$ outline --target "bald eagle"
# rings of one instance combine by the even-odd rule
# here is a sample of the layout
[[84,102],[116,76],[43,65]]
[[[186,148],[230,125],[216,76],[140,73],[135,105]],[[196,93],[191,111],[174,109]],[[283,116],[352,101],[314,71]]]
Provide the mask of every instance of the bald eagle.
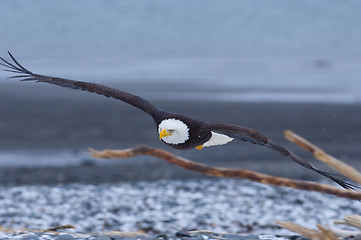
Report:
[[33,81],[47,83],[69,88],[82,90],[99,94],[108,97],[123,101],[149,114],[153,119],[156,125],[160,140],[172,148],[184,150],[193,148],[200,149],[211,146],[222,145],[235,140],[239,140],[267,147],[291,159],[306,168],[324,176],[332,180],[341,186],[347,189],[354,189],[355,186],[340,179],[330,173],[317,169],[308,162],[299,157],[287,149],[277,144],[259,132],[255,130],[245,127],[231,124],[217,123],[210,123],[194,119],[184,115],[171,113],[160,109],[141,97],[119,90],[107,87],[103,85],[81,81],[77,81],[56,77],[43,75],[34,73],[22,66],[13,56],[10,52],[8,52],[13,63],[2,58],[0,64],[6,67],[5,71],[20,74],[8,78],[17,78],[23,81]]

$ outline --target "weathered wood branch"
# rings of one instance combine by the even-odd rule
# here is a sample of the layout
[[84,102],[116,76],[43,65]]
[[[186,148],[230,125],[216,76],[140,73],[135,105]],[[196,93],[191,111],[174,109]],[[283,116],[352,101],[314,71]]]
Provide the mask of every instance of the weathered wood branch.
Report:
[[187,159],[171,154],[171,153],[161,149],[141,145],[136,147],[122,150],[110,150],[98,151],[90,149],[92,156],[96,158],[129,158],[141,155],[153,156],[189,170],[199,172],[211,176],[233,178],[242,178],[261,183],[266,184],[289,187],[302,190],[315,191],[334,195],[346,198],[361,200],[361,192],[341,189],[323,184],[305,181],[295,180],[280,177],[276,177],[244,169],[237,169],[217,167],[191,161]]
[[337,224],[342,224],[350,226],[355,227],[361,230],[361,216],[359,215],[351,215],[346,217],[345,216],[344,220],[337,220],[333,222]]
[[315,240],[323,240],[322,235],[317,231],[312,229],[306,228],[302,226],[289,222],[276,221],[276,224],[280,225],[280,226],[285,228],[291,231],[302,235],[308,238]]
[[[320,225],[317,225],[318,231],[312,229],[306,228],[300,225],[294,224],[296,223],[286,222],[276,221],[276,224],[281,226],[293,232],[298,233],[311,239],[320,240],[336,240],[340,239],[336,237],[347,238],[361,236],[361,232],[360,231],[339,229],[334,227],[330,228],[326,228]],[[351,217],[353,216],[348,216]]]
[[315,158],[321,161],[340,173],[349,178],[360,184],[361,184],[361,173],[356,170],[356,169],[345,163],[329,155],[322,150],[305,139],[294,133],[292,131],[286,130],[284,133],[286,138],[290,141],[296,144],[307,151],[313,154]]

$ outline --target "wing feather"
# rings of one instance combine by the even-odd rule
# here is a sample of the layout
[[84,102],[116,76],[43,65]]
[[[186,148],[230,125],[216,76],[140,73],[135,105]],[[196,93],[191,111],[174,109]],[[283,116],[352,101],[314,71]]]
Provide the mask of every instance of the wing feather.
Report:
[[208,130],[223,134],[236,139],[249,142],[255,144],[265,146],[291,159],[302,166],[308,169],[318,173],[332,180],[341,186],[346,189],[351,189],[353,190],[358,187],[342,180],[338,178],[333,174],[320,170],[311,165],[310,163],[303,159],[298,156],[287,149],[277,144],[262,134],[255,130],[248,128],[230,124],[207,124],[206,126]]
[[27,69],[20,64],[13,56],[10,52],[8,52],[11,58],[14,63],[11,63],[3,58],[0,57],[0,65],[6,67],[5,71],[16,73],[21,75],[12,76],[8,78],[20,78],[20,81],[33,81],[46,83],[60,86],[73,89],[77,89],[96,93],[108,97],[116,99],[123,101],[140,109],[149,114],[154,118],[158,114],[162,111],[146,100],[140,97],[126,92],[111,88],[107,87],[103,85],[86,82],[72,80],[68,79],[36,74]]

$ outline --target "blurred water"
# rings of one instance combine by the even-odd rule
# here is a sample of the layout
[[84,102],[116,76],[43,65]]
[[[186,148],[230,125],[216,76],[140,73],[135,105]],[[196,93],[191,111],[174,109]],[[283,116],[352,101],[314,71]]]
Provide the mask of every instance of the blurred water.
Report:
[[274,0],[255,2],[250,0],[242,1],[190,1],[169,1],[153,0],[149,1],[83,0],[72,1],[65,4],[60,0],[53,1],[39,0],[32,1],[20,0],[2,0],[0,11],[0,22],[1,50],[17,50],[23,57],[39,58],[43,55],[57,57],[88,57],[149,56],[155,57],[164,56],[169,57],[173,56],[244,57],[256,56],[319,57],[360,57],[361,49],[360,15],[361,3],[356,0],[343,1],[331,0],[292,2],[281,0]]
[[[72,1],[65,4],[61,1],[48,1],[2,0],[0,11],[0,52],[2,57],[10,49],[25,65],[36,72],[104,83],[110,82],[123,83],[159,83],[171,90],[166,94],[153,93],[154,97],[171,98],[182,98],[225,101],[283,101],[306,102],[335,102],[352,103],[361,101],[361,2],[354,0],[343,2],[334,0],[293,2],[282,0],[275,0],[258,2],[250,1],[161,1],[157,0],[147,1]],[[172,89],[175,84],[186,87],[184,92],[178,89]],[[9,75],[0,72],[0,79]]]

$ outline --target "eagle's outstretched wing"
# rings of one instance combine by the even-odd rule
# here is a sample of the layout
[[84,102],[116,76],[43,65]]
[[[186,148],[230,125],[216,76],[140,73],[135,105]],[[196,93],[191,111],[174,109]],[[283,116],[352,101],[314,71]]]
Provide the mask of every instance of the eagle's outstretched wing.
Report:
[[260,145],[265,146],[291,159],[307,169],[314,171],[332,180],[338,184],[346,189],[350,189],[354,190],[357,186],[355,186],[340,179],[336,177],[332,174],[318,169],[313,166],[308,162],[298,156],[287,149],[277,144],[270,139],[255,130],[248,128],[230,124],[211,124],[206,124],[206,128],[211,131],[228,136],[232,138]]
[[41,82],[58,85],[63,87],[83,90],[96,93],[104,96],[116,99],[121,100],[140,109],[149,114],[153,117],[161,111],[152,104],[146,100],[138,96],[136,96],[126,92],[111,88],[98,84],[72,80],[44,75],[36,74],[27,69],[20,64],[13,56],[10,52],[8,52],[11,58],[15,64],[11,63],[0,57],[0,65],[7,67],[6,71],[12,72],[18,74],[20,74],[8,78],[18,78],[22,81],[32,81]]

